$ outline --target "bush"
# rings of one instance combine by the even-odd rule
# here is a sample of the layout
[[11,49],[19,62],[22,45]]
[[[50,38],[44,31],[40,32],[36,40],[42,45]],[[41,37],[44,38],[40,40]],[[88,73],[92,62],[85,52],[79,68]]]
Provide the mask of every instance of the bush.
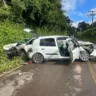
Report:
[[23,28],[24,30],[24,26],[19,24],[15,24],[8,21],[3,22],[5,23],[1,22],[0,23],[0,72],[2,72],[6,70],[8,70],[12,68],[17,66],[18,64],[22,62],[19,58],[12,59],[9,63],[7,62],[8,60],[3,50],[3,46],[7,44],[13,43],[18,41],[24,38],[26,38],[30,37],[30,34],[26,33],[24,33]]
[[81,33],[83,34],[79,34],[79,37],[82,39],[94,42],[95,44],[96,42],[96,28],[93,28],[93,32],[92,33],[92,29],[88,29],[85,31]]

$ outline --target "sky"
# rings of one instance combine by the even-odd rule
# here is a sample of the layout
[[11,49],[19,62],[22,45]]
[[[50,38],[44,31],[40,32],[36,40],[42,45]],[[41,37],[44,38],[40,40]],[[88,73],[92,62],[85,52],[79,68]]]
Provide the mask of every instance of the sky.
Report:
[[[96,0],[62,0],[62,9],[67,11],[65,13],[68,17],[69,15],[69,17],[73,22],[73,26],[77,27],[79,22],[85,21],[86,22],[90,24],[92,23],[92,17],[88,15],[89,13],[89,11],[95,11],[94,13],[96,13],[96,4]],[[94,21],[96,21],[96,16],[94,16]]]

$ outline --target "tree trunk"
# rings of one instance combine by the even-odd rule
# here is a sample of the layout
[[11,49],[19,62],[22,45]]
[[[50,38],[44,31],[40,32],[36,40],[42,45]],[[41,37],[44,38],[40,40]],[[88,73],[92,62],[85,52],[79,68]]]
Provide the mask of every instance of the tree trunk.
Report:
[[4,7],[8,7],[7,6],[6,0],[3,0],[3,3]]

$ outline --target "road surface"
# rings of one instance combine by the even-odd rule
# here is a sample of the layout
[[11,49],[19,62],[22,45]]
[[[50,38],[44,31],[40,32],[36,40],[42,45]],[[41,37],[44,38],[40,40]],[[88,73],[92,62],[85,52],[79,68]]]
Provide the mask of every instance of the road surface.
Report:
[[1,78],[0,79],[0,96],[96,96],[96,63],[91,61],[89,62],[84,62],[76,61],[72,64],[71,64],[67,61],[49,61],[51,62],[46,62],[43,64],[33,64],[25,65],[17,70]]

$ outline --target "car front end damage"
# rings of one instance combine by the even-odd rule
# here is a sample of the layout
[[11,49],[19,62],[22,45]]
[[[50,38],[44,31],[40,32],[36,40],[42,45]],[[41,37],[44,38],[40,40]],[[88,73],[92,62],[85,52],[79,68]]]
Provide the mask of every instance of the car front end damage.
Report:
[[79,45],[84,49],[85,49],[85,52],[86,50],[89,54],[90,56],[90,60],[91,59],[95,58],[96,60],[96,48],[94,44],[90,42],[80,41],[78,41]]
[[3,48],[8,58],[12,58],[13,56],[17,55],[17,52],[16,47],[17,43],[12,43],[14,44],[9,44],[4,46]]

